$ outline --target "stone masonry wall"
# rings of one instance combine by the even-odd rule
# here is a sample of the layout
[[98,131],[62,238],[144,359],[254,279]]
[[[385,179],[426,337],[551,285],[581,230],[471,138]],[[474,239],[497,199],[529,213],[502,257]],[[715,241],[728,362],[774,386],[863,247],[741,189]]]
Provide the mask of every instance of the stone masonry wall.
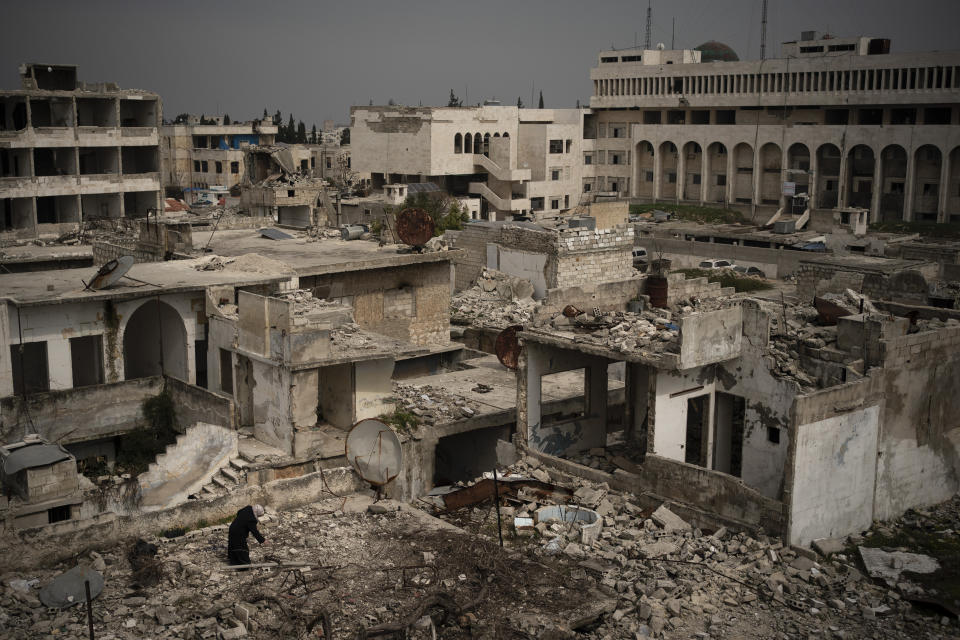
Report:
[[455,239],[454,246],[461,250],[460,255],[455,262],[455,290],[460,291],[470,288],[476,281],[486,264],[486,244],[494,241],[499,234],[499,228],[478,224],[467,224]]
[[46,466],[31,468],[25,471],[27,478],[26,482],[29,493],[29,501],[35,503],[53,499],[71,494],[79,490],[76,462],[73,458]]
[[554,286],[559,287],[581,286],[595,283],[628,279],[635,274],[632,264],[632,250],[634,242],[633,228],[628,226],[618,226],[610,229],[587,230],[575,229],[561,231],[559,235],[559,249],[557,253],[556,282]]

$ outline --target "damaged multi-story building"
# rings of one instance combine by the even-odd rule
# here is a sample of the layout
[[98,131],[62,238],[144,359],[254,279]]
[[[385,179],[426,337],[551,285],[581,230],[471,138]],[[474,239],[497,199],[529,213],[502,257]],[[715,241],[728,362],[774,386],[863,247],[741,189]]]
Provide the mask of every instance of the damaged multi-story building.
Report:
[[328,209],[323,204],[328,202],[325,182],[322,178],[314,177],[311,167],[312,154],[308,148],[293,145],[277,145],[250,148],[245,151],[243,176],[240,193],[240,207],[251,216],[271,219],[282,225],[297,228],[326,226]]
[[161,209],[159,129],[162,120],[160,96],[148,91],[119,88],[115,83],[78,81],[76,66],[31,63],[20,65],[21,89],[0,91],[0,233],[9,240],[75,232],[83,221],[142,217]]
[[167,195],[180,197],[185,190],[197,191],[221,186],[227,190],[238,186],[242,180],[245,149],[251,146],[272,146],[279,128],[269,119],[244,122],[224,122],[224,116],[214,116],[207,122],[202,123],[192,118],[186,122],[176,122],[163,125],[160,130],[161,140],[162,182]]

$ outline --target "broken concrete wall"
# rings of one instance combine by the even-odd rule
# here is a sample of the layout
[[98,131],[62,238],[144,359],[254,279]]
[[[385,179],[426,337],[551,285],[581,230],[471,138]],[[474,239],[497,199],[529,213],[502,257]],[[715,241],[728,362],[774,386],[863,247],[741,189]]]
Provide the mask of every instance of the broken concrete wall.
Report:
[[874,518],[884,520],[893,518],[909,508],[931,505],[946,499],[960,490],[960,362],[960,327],[947,327],[882,341],[885,381],[885,408],[878,450],[877,471],[877,485]]
[[183,434],[151,463],[147,471],[138,477],[141,498],[140,507],[144,512],[168,508],[185,501],[189,495],[198,492],[221,468],[238,455],[238,436],[234,430],[211,424],[197,423],[187,428]]
[[[683,273],[668,273],[667,278],[668,282],[667,305],[672,306],[694,297],[704,299],[732,295],[734,292],[732,288],[722,288],[719,282],[709,282],[706,277],[688,279]],[[644,293],[647,293],[645,287],[647,281],[644,279]]]
[[790,433],[792,449],[791,460],[788,466],[789,540],[790,544],[807,545],[814,539],[840,537],[869,528],[874,517],[873,507],[876,455],[882,407],[873,390],[879,389],[878,381],[866,379],[796,398],[793,411],[795,424]]
[[740,305],[709,312],[700,312],[681,317],[679,322],[680,330],[680,351],[679,368],[684,369],[698,367],[735,358],[740,355],[742,328],[742,315]]
[[27,397],[25,406],[22,396],[10,396],[0,399],[2,422],[0,429],[0,441],[8,442],[20,439],[28,429],[35,430],[45,440],[62,444],[100,439],[123,434],[144,425],[141,409],[143,401],[159,394],[163,386],[163,377],[152,377],[96,386],[32,394]]
[[293,426],[291,420],[291,382],[289,370],[255,359],[251,359],[254,383],[252,390],[254,434],[257,439],[280,449],[288,453],[292,452],[293,440]]
[[548,290],[538,314],[543,315],[552,315],[559,312],[568,305],[572,305],[581,309],[590,309],[597,307],[604,311],[625,311],[627,302],[637,300],[644,280],[635,276],[625,280],[600,282],[569,287],[552,289]]
[[492,259],[488,254],[487,267],[496,269],[511,276],[528,280],[534,287],[534,299],[542,299],[547,294],[548,284],[546,277],[547,265],[547,255],[492,245],[492,249],[496,252],[496,263],[491,265]]
[[775,377],[771,374],[764,351],[769,343],[770,315],[753,300],[744,300],[741,305],[743,316],[743,334],[740,359],[716,366],[716,390],[744,398],[745,403],[743,420],[744,424],[741,457],[741,477],[745,483],[767,497],[780,499],[784,483],[784,467],[788,456],[789,438],[788,432],[791,427],[791,407],[799,389],[796,382]]
[[189,384],[177,379],[168,377],[165,382],[165,388],[170,395],[176,412],[177,422],[183,427],[201,422],[233,429],[236,429],[234,402],[230,399],[198,386]]
[[629,210],[629,202],[622,200],[623,201],[599,202],[595,202],[588,205],[587,210],[587,215],[595,219],[596,228],[601,229],[607,229],[622,225],[626,226],[628,224]]
[[79,490],[79,482],[76,459],[72,458],[44,466],[28,468],[22,472],[25,477],[26,498],[28,502],[37,503],[74,494]]
[[355,391],[355,417],[357,421],[390,413],[394,410],[395,404],[393,397],[392,376],[394,368],[394,361],[390,358],[367,360],[354,363]]
[[246,505],[259,503],[283,510],[315,502],[318,496],[327,491],[340,495],[346,495],[366,488],[350,467],[342,467],[317,471],[296,477],[275,480],[262,485],[250,485],[235,489],[226,495],[213,499],[188,501],[171,508],[152,512],[121,516],[110,513],[89,520],[73,520],[45,526],[41,528],[9,532],[0,542],[0,556],[3,560],[3,571],[24,570],[41,562],[34,543],[41,539],[47,543],[54,541],[66,558],[83,549],[90,549],[92,543],[99,548],[109,548],[133,537],[150,537],[164,530],[179,527],[196,527],[202,521],[216,521],[233,515]]
[[470,288],[476,281],[483,269],[488,266],[487,253],[488,244],[493,243],[495,238],[499,236],[499,225],[483,222],[472,222],[465,225],[463,230],[458,234],[453,244],[459,251],[454,263],[455,269],[454,290],[459,291]]
[[299,285],[310,290],[315,297],[338,301],[353,307],[355,321],[361,328],[419,345],[449,343],[449,329],[450,269],[447,261],[407,265],[399,265],[384,269],[374,269],[301,277]]
[[[592,448],[605,446],[607,426],[607,370],[608,360],[574,351],[552,347],[527,341],[521,354],[520,372],[518,378],[517,422],[521,440],[530,448],[553,455],[564,455]],[[585,409],[582,416],[553,422],[544,422],[541,376],[580,368],[585,368]]]

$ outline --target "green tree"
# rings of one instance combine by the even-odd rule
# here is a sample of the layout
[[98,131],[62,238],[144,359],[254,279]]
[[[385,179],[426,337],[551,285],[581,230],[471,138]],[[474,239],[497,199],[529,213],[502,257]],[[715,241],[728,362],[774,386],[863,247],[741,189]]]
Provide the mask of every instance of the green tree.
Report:
[[297,128],[296,142],[304,145],[307,141],[306,129],[305,125],[303,121],[299,121]]
[[524,105],[521,98],[518,95],[517,104],[517,108],[520,109],[524,108]]
[[231,124],[231,120],[229,115],[228,114],[224,114],[223,120],[223,124],[225,125],[229,125]]
[[173,122],[176,124],[186,123],[189,119],[189,113],[181,113],[176,116]]
[[462,101],[457,97],[452,88],[451,88],[447,107],[462,107]]
[[[282,115],[280,110],[278,109],[275,113],[273,117],[273,124],[279,127],[280,126],[282,125]],[[279,131],[278,134],[279,136]]]
[[265,109],[264,107],[262,119],[265,120],[269,117],[268,114],[266,107]]
[[286,133],[284,142],[291,143],[296,142],[295,138],[296,134],[296,124],[292,112],[290,112],[289,119],[286,128]]
[[313,144],[317,144],[317,129],[315,124],[314,123],[311,130],[310,139],[310,143]]
[[544,106],[544,101],[542,91],[542,89],[539,94],[539,99],[538,108],[543,110]]
[[401,208],[419,208],[424,210],[430,215],[434,222],[434,236],[440,236],[447,230],[461,230],[463,223],[469,220],[469,215],[466,211],[461,209],[460,204],[457,200],[442,192],[429,193],[419,192],[407,196]]
[[340,136],[340,142],[341,146],[350,145],[350,128],[348,127],[342,130]]

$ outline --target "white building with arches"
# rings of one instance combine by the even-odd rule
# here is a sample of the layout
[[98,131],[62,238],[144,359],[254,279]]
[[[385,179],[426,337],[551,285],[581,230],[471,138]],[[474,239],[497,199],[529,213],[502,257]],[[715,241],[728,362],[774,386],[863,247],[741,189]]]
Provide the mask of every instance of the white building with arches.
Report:
[[[749,61],[703,61],[696,55],[661,62],[663,51],[626,50],[601,52],[591,74],[593,94],[585,128],[584,154],[595,170],[583,180],[594,189],[613,189],[623,197],[699,204],[720,203],[749,211],[761,223],[777,211],[801,213],[806,208],[864,207],[870,209],[872,221],[960,222],[960,52],[888,54],[888,40],[816,38],[808,39],[784,44],[783,58]],[[785,196],[791,189],[807,198]]]
[[352,107],[351,143],[354,169],[372,175],[372,187],[377,191],[385,184],[433,182],[455,197],[479,196],[482,202],[480,219],[503,220],[511,214],[557,214],[578,205],[582,188],[581,169],[582,109],[520,109],[516,107],[487,105],[478,107]]

